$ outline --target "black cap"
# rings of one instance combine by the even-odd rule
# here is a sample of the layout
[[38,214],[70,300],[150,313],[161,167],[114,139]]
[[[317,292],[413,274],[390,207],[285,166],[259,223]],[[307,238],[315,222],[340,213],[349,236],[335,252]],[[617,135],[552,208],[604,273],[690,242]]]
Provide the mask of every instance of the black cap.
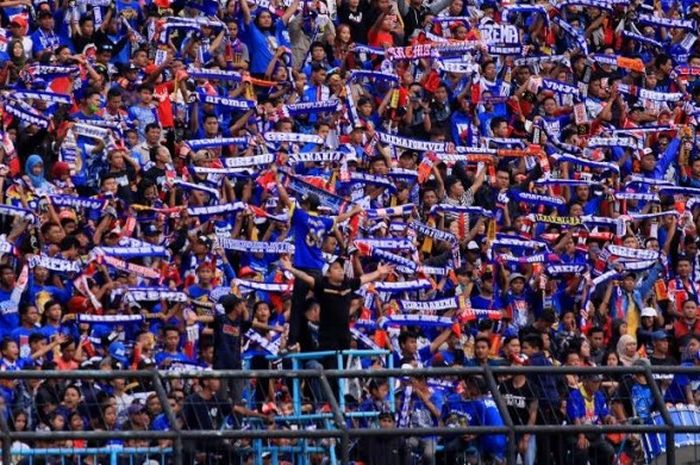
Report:
[[159,235],[161,232],[154,223],[146,223],[142,225],[142,231],[145,237],[146,236],[150,236]]
[[312,194],[308,194],[303,197],[303,202],[307,204],[310,210],[314,211],[317,210],[320,205],[320,199],[318,195],[316,194],[310,193]]
[[110,43],[103,43],[99,46],[98,51],[100,53],[106,52],[113,53],[114,51],[114,46]]
[[50,18],[54,17],[53,16],[51,12],[46,10],[40,10],[37,14],[37,19]]

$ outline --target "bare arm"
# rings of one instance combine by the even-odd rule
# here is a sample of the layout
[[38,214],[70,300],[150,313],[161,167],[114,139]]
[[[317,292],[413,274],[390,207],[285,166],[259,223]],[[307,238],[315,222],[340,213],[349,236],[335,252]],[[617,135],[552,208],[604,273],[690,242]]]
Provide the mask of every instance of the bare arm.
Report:
[[284,13],[281,19],[285,25],[287,24],[297,11],[299,6],[299,0],[294,0],[294,1]]
[[389,273],[393,272],[394,268],[393,266],[380,264],[374,272],[362,275],[360,280],[363,285],[369,282],[375,281],[379,279]]
[[280,264],[282,268],[291,272],[296,278],[301,280],[305,282],[309,286],[313,288],[315,285],[315,281],[314,277],[304,272],[293,267],[290,262],[288,258],[280,258]]

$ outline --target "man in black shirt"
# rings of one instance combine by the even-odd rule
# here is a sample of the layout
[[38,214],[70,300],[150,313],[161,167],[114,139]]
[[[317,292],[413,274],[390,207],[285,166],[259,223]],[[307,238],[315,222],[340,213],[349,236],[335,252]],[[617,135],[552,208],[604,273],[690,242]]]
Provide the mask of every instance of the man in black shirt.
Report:
[[[214,347],[214,355],[213,366],[214,370],[228,369],[241,370],[241,353],[242,337],[251,327],[246,302],[234,295],[225,295],[218,301],[225,313],[214,316],[198,316],[195,321],[206,323],[211,323],[213,327]],[[230,379],[228,385],[231,398],[235,405],[241,402],[244,385],[244,379]]]
[[[204,430],[217,431],[221,429],[227,416],[231,413],[231,405],[216,394],[221,389],[221,381],[217,378],[201,379],[202,390],[189,396],[186,400],[183,410],[184,428],[190,430]],[[226,450],[226,445],[221,439],[214,438],[210,439],[202,439],[188,443],[185,448],[189,454],[223,454]],[[189,459],[186,463],[193,463]]]
[[305,282],[312,289],[321,309],[319,324],[319,350],[345,350],[350,348],[351,336],[349,325],[350,320],[349,309],[353,294],[360,286],[384,276],[393,271],[393,266],[387,265],[379,265],[376,271],[364,275],[359,278],[348,279],[345,275],[343,259],[336,259],[329,267],[327,274],[318,280],[308,274],[294,268],[288,258],[284,258],[279,261],[283,268],[293,273],[296,278]]
[[[508,408],[509,413],[513,421],[517,425],[535,425],[537,421],[538,407],[538,402],[537,397],[525,374],[517,374],[499,385],[499,390],[502,394]],[[533,465],[535,461],[536,444],[534,435],[524,434],[517,439],[518,451],[521,454],[524,465]]]

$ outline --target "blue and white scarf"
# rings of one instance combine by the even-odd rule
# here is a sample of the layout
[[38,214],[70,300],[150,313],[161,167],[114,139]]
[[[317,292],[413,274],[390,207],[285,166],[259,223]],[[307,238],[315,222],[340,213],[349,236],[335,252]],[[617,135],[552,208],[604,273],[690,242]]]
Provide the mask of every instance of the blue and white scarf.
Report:
[[138,323],[142,323],[146,318],[142,315],[106,315],[84,314],[78,314],[76,318],[77,324],[99,324],[116,325]]
[[655,26],[670,28],[684,29],[692,33],[697,30],[697,23],[693,20],[676,19],[646,15],[639,15],[637,22],[644,25]]
[[191,150],[196,151],[207,148],[220,147],[231,145],[244,146],[250,143],[251,139],[247,137],[230,137],[228,138],[217,138],[197,139],[184,141],[186,145],[190,147]]
[[241,157],[224,158],[222,160],[226,167],[231,168],[236,168],[256,166],[265,166],[271,164],[275,158],[274,154],[268,153],[258,155]]
[[268,132],[263,135],[267,142],[287,142],[309,144],[307,143],[316,144],[322,144],[326,141],[321,137],[314,134],[288,133],[281,132]]
[[208,206],[190,207],[188,209],[188,215],[193,216],[208,216],[228,214],[240,211],[246,209],[247,205],[243,202],[225,204]]
[[82,266],[81,262],[62,259],[45,255],[33,255],[29,257],[28,263],[30,268],[41,267],[54,271],[65,273],[65,272],[76,273],[80,272]]
[[208,94],[204,96],[203,103],[210,104],[222,107],[230,108],[240,110],[249,110],[255,108],[256,105],[255,102],[249,100],[232,98],[224,97],[216,95],[208,95]]
[[112,247],[106,246],[102,246],[95,248],[94,252],[118,257],[130,258],[147,256],[150,257],[168,257],[168,251],[162,246],[143,246]]
[[139,302],[143,301],[150,302],[165,300],[171,302],[186,302],[190,299],[184,292],[174,291],[168,288],[150,287],[130,287],[125,289],[115,289],[112,293],[117,295],[122,294],[132,302]]
[[286,254],[291,254],[294,250],[294,245],[287,242],[269,242],[242,240],[233,239],[228,237],[217,236],[217,243],[223,248],[227,250],[232,250],[250,253]]
[[407,215],[412,213],[415,208],[415,204],[400,205],[402,206],[393,207],[370,209],[365,210],[365,214],[367,218],[372,219]]
[[229,71],[210,69],[197,68],[193,66],[187,69],[188,76],[193,79],[219,80],[224,81],[240,82],[242,78],[240,73],[233,71]]
[[333,151],[335,152],[305,152],[289,154],[289,163],[302,163],[306,162],[327,163],[340,161],[346,154],[342,152]]
[[455,244],[459,242],[456,236],[450,232],[438,229],[427,225],[416,220],[412,220],[409,224],[409,227],[417,233],[431,238],[436,240],[450,242],[448,243]]
[[79,209],[86,209],[96,211],[101,211],[106,204],[106,200],[102,199],[92,198],[77,197],[66,195],[50,195],[50,199],[53,204],[59,207],[71,207]]
[[49,103],[68,104],[68,105],[72,103],[72,99],[70,95],[43,91],[16,90],[11,93],[12,97],[20,99],[25,99],[40,100]]
[[220,195],[219,190],[214,188],[209,187],[202,184],[191,183],[179,179],[175,179],[173,184],[188,192],[194,190],[204,192],[212,196],[219,201]]
[[319,113],[337,113],[340,102],[334,98],[330,100],[298,103],[285,105],[290,116],[294,116]]
[[545,195],[532,193],[528,192],[522,192],[512,191],[511,193],[513,196],[515,201],[525,203],[537,205],[544,205],[550,207],[563,207],[566,203],[565,199],[558,197],[553,197]]
[[391,293],[397,293],[409,291],[416,291],[429,289],[433,287],[431,281],[427,279],[418,279],[413,281],[391,282],[380,282],[372,283],[376,291]]
[[253,291],[274,292],[287,292],[293,289],[293,283],[271,283],[246,280],[235,278],[233,284],[241,288]]

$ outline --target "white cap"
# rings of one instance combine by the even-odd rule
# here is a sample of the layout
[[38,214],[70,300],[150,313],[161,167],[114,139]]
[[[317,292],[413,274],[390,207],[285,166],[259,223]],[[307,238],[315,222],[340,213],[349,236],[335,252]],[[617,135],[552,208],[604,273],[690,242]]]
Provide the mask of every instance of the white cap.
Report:
[[479,250],[480,248],[476,241],[471,240],[467,245],[467,250]]
[[641,313],[641,317],[655,317],[657,316],[657,312],[655,308],[651,307],[646,307],[642,309]]

